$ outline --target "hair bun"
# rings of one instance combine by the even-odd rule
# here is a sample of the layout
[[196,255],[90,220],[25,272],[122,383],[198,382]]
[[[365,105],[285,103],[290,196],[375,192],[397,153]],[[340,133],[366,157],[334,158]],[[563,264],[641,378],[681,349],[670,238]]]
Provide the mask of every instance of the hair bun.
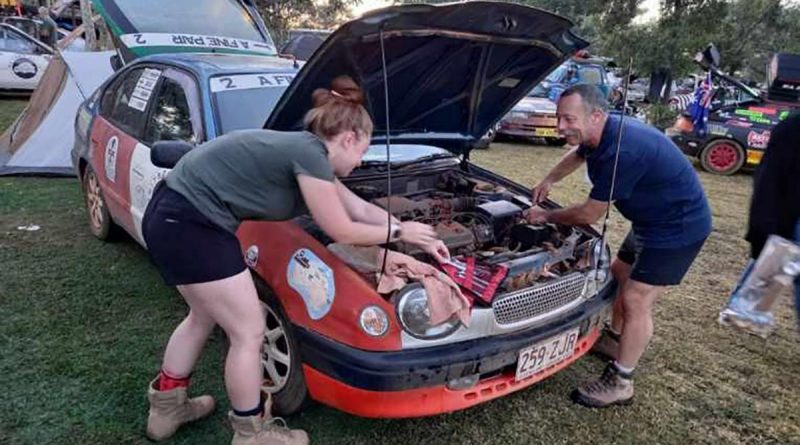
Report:
[[357,105],[363,105],[364,99],[363,93],[361,89],[351,77],[347,76],[339,76],[334,79],[331,84],[331,89],[318,88],[312,94],[312,99],[313,107],[319,107],[336,100],[345,101]]

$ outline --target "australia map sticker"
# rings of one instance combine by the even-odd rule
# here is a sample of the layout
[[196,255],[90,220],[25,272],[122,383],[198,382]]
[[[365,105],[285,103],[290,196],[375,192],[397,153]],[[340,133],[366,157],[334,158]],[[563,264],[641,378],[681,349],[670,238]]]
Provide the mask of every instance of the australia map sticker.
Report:
[[332,269],[308,249],[299,249],[292,256],[287,267],[287,280],[289,284],[303,299],[310,317],[314,320],[319,320],[328,313],[334,301],[335,295],[335,288],[334,275]]

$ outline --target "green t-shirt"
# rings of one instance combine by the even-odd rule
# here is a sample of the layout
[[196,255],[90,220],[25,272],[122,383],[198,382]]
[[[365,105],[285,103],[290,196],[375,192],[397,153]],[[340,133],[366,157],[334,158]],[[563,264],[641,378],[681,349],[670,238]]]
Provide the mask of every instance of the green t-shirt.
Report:
[[39,36],[41,41],[50,46],[53,47],[57,44],[57,24],[51,18],[47,17],[43,19],[39,27]]
[[334,171],[327,157],[327,148],[319,138],[308,132],[281,132],[266,130],[243,130],[229,133],[193,149],[182,158],[165,179],[169,187],[182,195],[209,219],[234,233],[242,220],[261,220],[282,221],[308,213],[296,177],[301,174],[327,181],[335,181]]

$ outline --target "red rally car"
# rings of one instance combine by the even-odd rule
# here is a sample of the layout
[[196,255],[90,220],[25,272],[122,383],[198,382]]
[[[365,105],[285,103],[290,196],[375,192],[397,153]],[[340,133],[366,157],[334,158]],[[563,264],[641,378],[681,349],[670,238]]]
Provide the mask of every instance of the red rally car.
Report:
[[[376,126],[372,145],[361,167],[342,180],[356,194],[381,206],[391,201],[391,211],[401,219],[431,223],[454,255],[472,256],[485,264],[507,267],[508,273],[490,304],[476,301],[468,328],[454,317],[439,325],[431,324],[425,289],[415,282],[390,295],[378,294],[373,277],[362,275],[328,248],[330,240],[308,216],[285,222],[244,221],[237,234],[264,305],[267,324],[263,353],[264,389],[274,394],[275,410],[282,414],[297,412],[309,398],[352,414],[369,417],[407,417],[433,415],[470,407],[526,388],[572,364],[590,349],[613,301],[615,285],[609,272],[609,252],[591,227],[526,224],[520,215],[530,206],[529,189],[469,162],[469,152],[486,132],[541,79],[587,43],[572,33],[569,20],[537,9],[506,3],[472,2],[446,6],[404,5],[374,11],[337,29],[297,74],[277,65],[257,70],[237,56],[190,54],[140,59],[123,69],[92,97],[79,112],[74,160],[83,181],[93,232],[102,237],[118,224],[143,245],[138,222],[155,184],[178,159],[174,154],[232,129],[263,126],[275,130],[298,130],[315,88],[329,85],[333,76],[349,74],[361,85]],[[142,78],[154,82],[152,93],[143,101],[132,101],[123,90],[126,78],[134,88]],[[269,116],[263,125],[265,109],[252,114],[254,94],[274,95],[281,91],[280,99],[262,101]],[[103,111],[107,91],[117,92],[107,101],[122,100],[124,116]],[[410,246],[393,245],[393,249],[430,261]],[[175,102],[188,98],[185,114],[176,113]],[[165,79],[190,90],[163,89]],[[263,77],[275,88],[263,93]],[[231,100],[242,100],[248,105],[237,107]],[[288,88],[281,82],[294,77]],[[242,96],[220,96],[239,91]]]

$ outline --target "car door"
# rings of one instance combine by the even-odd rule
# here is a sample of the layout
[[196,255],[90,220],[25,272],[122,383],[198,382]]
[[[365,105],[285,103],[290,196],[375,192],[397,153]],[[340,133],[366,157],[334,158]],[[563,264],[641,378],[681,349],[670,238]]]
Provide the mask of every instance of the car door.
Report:
[[51,58],[50,50],[23,33],[8,25],[0,25],[0,89],[21,90],[34,90],[38,84]]
[[129,185],[130,208],[134,229],[134,235],[144,245],[141,229],[141,221],[156,184],[165,177],[169,170],[157,167],[151,163],[151,148],[154,143],[160,141],[183,141],[196,145],[203,141],[204,137],[200,97],[195,79],[186,73],[173,69],[167,69],[163,73],[148,116],[143,137],[135,146],[130,165]]
[[130,210],[131,203],[130,186],[130,166],[136,146],[143,137],[149,109],[154,99],[154,93],[165,68],[154,65],[138,67],[121,72],[108,86],[101,97],[99,115],[94,121],[90,135],[90,158],[104,194],[109,212],[116,223],[133,235],[136,231]]

